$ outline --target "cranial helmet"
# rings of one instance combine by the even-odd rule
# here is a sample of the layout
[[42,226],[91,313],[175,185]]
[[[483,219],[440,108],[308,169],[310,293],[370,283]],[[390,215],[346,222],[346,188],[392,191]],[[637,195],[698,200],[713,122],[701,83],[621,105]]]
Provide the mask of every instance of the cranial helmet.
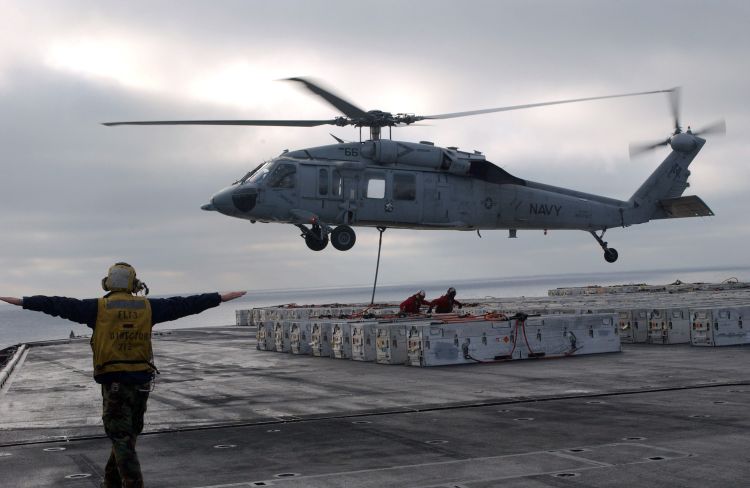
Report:
[[123,262],[118,262],[109,268],[107,276],[102,279],[102,288],[106,291],[122,291],[132,293],[137,293],[143,290],[147,296],[149,291],[146,284],[137,279],[135,269],[127,263]]
[[455,295],[456,293],[456,289],[454,287],[450,287],[447,291],[447,294],[450,295]]

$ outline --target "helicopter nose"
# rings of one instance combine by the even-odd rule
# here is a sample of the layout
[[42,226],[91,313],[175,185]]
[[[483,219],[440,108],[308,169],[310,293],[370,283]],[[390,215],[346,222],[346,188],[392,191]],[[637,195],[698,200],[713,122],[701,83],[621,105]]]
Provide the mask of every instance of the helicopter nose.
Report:
[[231,194],[232,202],[235,208],[244,213],[251,211],[255,206],[257,202],[258,192],[257,188],[244,185],[233,190]]
[[205,210],[215,210],[223,214],[233,216],[237,216],[250,211],[256,204],[258,192],[256,188],[248,187],[239,187],[233,186],[221,190],[212,197],[210,203],[201,207]]
[[211,198],[210,203],[203,206],[201,209],[217,211],[226,215],[233,215],[237,213],[237,209],[233,206],[232,197],[233,187],[227,187],[214,194]]

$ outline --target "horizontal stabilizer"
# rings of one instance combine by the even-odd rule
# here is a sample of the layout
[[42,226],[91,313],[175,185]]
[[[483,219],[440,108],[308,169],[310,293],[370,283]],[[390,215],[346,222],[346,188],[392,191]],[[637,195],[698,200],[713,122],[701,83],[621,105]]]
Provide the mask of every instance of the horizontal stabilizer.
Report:
[[706,205],[700,197],[693,195],[683,197],[663,199],[658,201],[658,208],[652,218],[677,218],[707,216],[713,216],[714,214],[710,208]]

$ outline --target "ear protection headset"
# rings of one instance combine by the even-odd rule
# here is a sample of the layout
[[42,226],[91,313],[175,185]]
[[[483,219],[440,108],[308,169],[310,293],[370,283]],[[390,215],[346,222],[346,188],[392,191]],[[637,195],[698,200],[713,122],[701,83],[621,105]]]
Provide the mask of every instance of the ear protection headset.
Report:
[[106,291],[123,291],[135,294],[144,291],[144,295],[148,295],[149,291],[147,285],[136,278],[136,271],[132,266],[124,262],[118,262],[109,268],[107,276],[102,279],[102,288]]

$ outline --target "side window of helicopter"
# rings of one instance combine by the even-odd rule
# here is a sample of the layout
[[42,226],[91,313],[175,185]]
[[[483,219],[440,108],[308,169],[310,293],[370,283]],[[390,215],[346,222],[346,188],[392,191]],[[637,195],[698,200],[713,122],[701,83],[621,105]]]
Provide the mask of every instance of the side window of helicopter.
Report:
[[393,173],[393,196],[394,200],[411,201],[415,200],[416,196],[416,178],[414,174],[398,173]]
[[277,166],[270,175],[268,185],[273,188],[294,188],[296,183],[296,165],[287,163],[282,163]]
[[334,197],[340,197],[342,194],[342,190],[343,182],[341,174],[337,170],[333,169],[332,174],[331,195]]
[[324,168],[320,168],[318,172],[318,191],[319,195],[324,196],[328,194],[328,170]]
[[383,199],[385,196],[385,175],[381,173],[371,173],[366,175],[366,198],[373,199]]

